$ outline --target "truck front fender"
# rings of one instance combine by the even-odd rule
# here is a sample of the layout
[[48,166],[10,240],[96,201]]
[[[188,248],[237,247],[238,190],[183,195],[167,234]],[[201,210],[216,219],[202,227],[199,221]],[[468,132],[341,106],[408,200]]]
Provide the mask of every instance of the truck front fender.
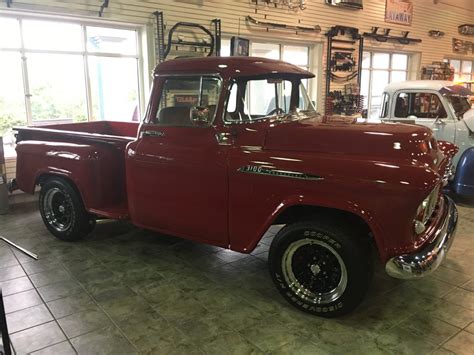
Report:
[[474,198],[474,146],[465,150],[461,156],[457,164],[455,176],[452,182],[452,188],[455,193],[462,197],[469,198],[469,199]]

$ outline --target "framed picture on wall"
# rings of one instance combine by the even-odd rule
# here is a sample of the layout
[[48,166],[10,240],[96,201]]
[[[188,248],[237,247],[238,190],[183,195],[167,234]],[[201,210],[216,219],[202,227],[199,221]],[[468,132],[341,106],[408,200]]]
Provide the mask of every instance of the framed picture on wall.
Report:
[[413,4],[411,0],[386,0],[385,17],[385,22],[407,25],[411,25],[412,21],[413,13]]
[[231,46],[230,48],[231,56],[249,56],[249,40],[244,38],[234,36],[234,37],[231,38]]

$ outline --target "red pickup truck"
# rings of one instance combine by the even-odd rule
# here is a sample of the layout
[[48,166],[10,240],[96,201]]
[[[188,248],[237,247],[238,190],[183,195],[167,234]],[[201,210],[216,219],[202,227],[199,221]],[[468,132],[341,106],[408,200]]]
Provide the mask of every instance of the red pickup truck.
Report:
[[148,108],[141,124],[113,122],[92,122],[17,129],[17,188],[32,194],[37,184],[41,186],[39,206],[45,225],[58,238],[68,241],[79,240],[94,228],[96,218],[125,219],[138,226],[250,254],[271,225],[285,225],[274,238],[268,258],[270,272],[277,288],[290,303],[304,311],[327,317],[342,315],[354,309],[364,297],[372,275],[373,248],[390,276],[407,279],[420,277],[436,269],[444,258],[453,240],[457,219],[456,206],[441,192],[450,172],[449,163],[457,148],[449,143],[437,142],[428,128],[406,124],[372,124],[328,119],[317,114],[305,91],[305,80],[314,76],[310,72],[283,62],[260,58],[215,58],[179,59],[160,64],[154,72],[154,81]]

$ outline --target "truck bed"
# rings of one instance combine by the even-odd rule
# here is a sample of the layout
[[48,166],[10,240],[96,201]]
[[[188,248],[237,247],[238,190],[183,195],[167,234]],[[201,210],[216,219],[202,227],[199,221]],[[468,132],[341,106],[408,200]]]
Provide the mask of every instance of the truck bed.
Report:
[[15,128],[17,132],[17,184],[20,189],[33,194],[35,185],[41,183],[45,177],[53,175],[65,178],[75,185],[81,194],[86,210],[99,216],[118,219],[127,219],[129,215],[125,174],[125,148],[128,143],[136,139],[139,122],[121,122],[102,121]]

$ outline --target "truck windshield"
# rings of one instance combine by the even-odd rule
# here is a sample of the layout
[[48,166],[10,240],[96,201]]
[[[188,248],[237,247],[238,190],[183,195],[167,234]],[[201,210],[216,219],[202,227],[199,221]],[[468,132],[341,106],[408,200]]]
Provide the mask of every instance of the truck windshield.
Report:
[[[280,117],[284,116],[291,119],[290,115],[299,112],[306,113],[316,113],[315,109],[308,95],[304,86],[299,80],[293,81],[282,79],[252,79],[233,83],[229,94],[226,112],[225,120],[231,122],[252,121],[274,116]],[[295,115],[295,119],[299,118]]]
[[448,95],[447,97],[449,102],[453,108],[457,116],[458,117],[462,117],[466,111],[467,112],[471,107],[471,104],[468,97],[461,96],[455,95]]

